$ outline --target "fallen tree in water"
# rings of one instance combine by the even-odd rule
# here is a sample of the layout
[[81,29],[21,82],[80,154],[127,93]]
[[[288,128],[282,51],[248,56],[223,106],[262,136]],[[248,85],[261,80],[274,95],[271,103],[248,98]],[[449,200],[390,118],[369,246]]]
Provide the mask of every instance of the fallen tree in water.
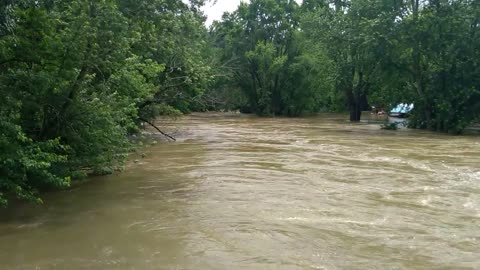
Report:
[[140,118],[141,121],[146,123],[153,127],[155,129],[161,134],[166,137],[172,140],[173,141],[177,141],[175,140],[177,139],[172,136],[164,132],[160,129],[154,124],[150,121],[147,120],[143,118]]

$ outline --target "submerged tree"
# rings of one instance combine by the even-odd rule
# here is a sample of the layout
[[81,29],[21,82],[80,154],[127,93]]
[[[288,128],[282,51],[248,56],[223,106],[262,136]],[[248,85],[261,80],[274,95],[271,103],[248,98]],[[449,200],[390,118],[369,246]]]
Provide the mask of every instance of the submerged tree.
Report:
[[38,200],[37,191],[48,188],[64,188],[69,186],[71,179],[76,179],[90,172],[107,173],[120,168],[131,146],[127,135],[138,131],[139,122],[150,120],[160,114],[190,110],[195,96],[202,93],[209,79],[209,67],[202,63],[203,55],[199,53],[205,45],[206,30],[202,23],[204,19],[199,10],[202,1],[192,1],[189,5],[179,1],[147,0],[136,1],[120,0],[67,0],[53,1],[24,0],[1,2],[0,7],[0,93],[3,102],[0,112],[0,203],[5,204],[7,195],[15,195],[23,199]]
[[312,79],[312,73],[318,71],[321,67],[312,65],[315,60],[310,61],[302,54],[302,48],[307,45],[299,39],[299,7],[295,1],[281,0],[255,0],[249,4],[243,3],[239,6],[238,10],[231,14],[225,14],[222,22],[214,23],[212,30],[215,45],[222,49],[222,60],[227,61],[232,61],[236,68],[236,72],[229,82],[242,90],[248,101],[247,110],[262,115],[287,115],[294,116],[315,111],[318,107],[318,88],[307,82],[307,78]]
[[471,0],[304,0],[300,6],[293,0],[253,0],[248,4],[243,2],[235,12],[226,14],[207,31],[200,8],[205,1],[147,0],[5,0],[0,3],[0,124],[0,204],[5,204],[9,195],[38,202],[37,192],[44,189],[69,187],[71,181],[92,172],[108,173],[120,168],[131,146],[127,135],[138,132],[141,121],[153,124],[151,120],[161,114],[178,114],[195,110],[218,109],[218,103],[229,109],[239,108],[262,115],[281,115],[294,116],[321,111],[349,110],[351,121],[358,121],[369,102],[387,104],[410,101],[416,107],[410,122],[411,126],[458,134],[480,118],[480,2]]
[[453,133],[459,133],[471,123],[480,117],[480,95],[479,60],[480,41],[478,33],[479,27],[480,4],[476,1],[442,1],[438,0],[424,1],[417,0],[407,3],[402,7],[405,15],[401,19],[399,29],[398,50],[403,53],[399,56],[400,67],[405,69],[409,75],[405,77],[415,94],[415,100],[417,107],[412,123],[413,127],[424,128]]
[[223,83],[222,90],[229,84],[232,89],[241,88],[247,97],[247,106],[254,112],[268,115],[277,114],[292,115],[321,110],[348,109],[351,121],[359,121],[363,110],[368,109],[369,98],[375,103],[387,105],[402,102],[415,103],[416,107],[411,123],[413,127],[457,133],[479,118],[479,95],[478,56],[480,45],[478,36],[479,20],[479,2],[469,0],[415,0],[409,1],[387,0],[305,0],[299,8],[294,1],[266,0],[258,0],[242,5],[234,13],[226,14],[221,22],[215,23],[212,32],[215,46],[221,50],[221,59],[225,62],[235,60],[237,73],[232,79]]

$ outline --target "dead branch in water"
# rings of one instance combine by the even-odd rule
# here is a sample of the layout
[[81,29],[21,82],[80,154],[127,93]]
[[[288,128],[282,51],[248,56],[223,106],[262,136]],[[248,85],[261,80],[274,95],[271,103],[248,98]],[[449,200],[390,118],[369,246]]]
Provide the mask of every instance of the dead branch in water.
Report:
[[174,141],[176,141],[176,139],[170,135],[166,133],[159,129],[156,125],[145,119],[144,118],[140,118],[140,120],[148,124],[154,128],[160,133],[166,137]]

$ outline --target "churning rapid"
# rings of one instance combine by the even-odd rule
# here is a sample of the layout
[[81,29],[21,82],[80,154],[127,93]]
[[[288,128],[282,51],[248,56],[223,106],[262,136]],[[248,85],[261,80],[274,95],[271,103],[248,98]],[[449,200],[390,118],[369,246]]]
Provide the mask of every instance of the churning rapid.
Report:
[[19,206],[0,212],[0,269],[284,269],[472,269],[480,267],[480,138],[473,136],[456,137],[413,130],[381,131],[378,124],[351,124],[345,121],[345,116],[327,115],[302,119],[270,118],[220,114],[196,114],[178,119],[174,124],[180,135],[179,142],[159,144],[146,149],[148,155],[138,163],[132,163],[123,174],[99,178],[65,192],[47,194],[44,206]]

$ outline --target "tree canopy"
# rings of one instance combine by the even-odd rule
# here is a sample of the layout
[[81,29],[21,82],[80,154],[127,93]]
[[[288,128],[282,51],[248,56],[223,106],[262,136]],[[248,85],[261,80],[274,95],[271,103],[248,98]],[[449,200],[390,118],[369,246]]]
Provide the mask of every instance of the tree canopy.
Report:
[[2,99],[0,114],[0,204],[5,204],[11,196],[39,202],[38,192],[47,189],[60,189],[68,187],[72,181],[91,173],[109,173],[121,168],[132,145],[127,137],[140,131],[140,122],[149,122],[159,115],[178,114],[204,110],[235,109],[264,116],[298,116],[325,111],[349,111],[351,121],[360,121],[362,111],[373,105],[388,107],[401,102],[415,103],[415,108],[409,124],[413,127],[457,134],[480,118],[480,1],[470,0],[305,0],[300,4],[292,0],[253,0],[240,6],[207,29],[201,8],[206,2],[202,0],[3,0],[0,4],[0,95]]
[[0,203],[5,205],[8,194],[15,194],[22,199],[39,200],[36,194],[38,190],[68,187],[72,180],[83,176],[88,172],[105,173],[120,168],[130,148],[127,135],[137,132],[140,121],[147,121],[159,115],[190,111],[210,80],[209,67],[206,63],[207,32],[203,24],[204,19],[199,9],[201,1],[184,2],[165,0],[65,0],[55,1],[22,0],[18,1],[3,1],[0,5],[0,93],[2,100],[0,115]]
[[324,110],[334,111],[349,110],[351,121],[359,121],[362,110],[367,109],[369,104],[376,104],[387,107],[402,102],[415,103],[416,107],[411,123],[412,127],[457,133],[479,118],[480,110],[478,56],[480,50],[479,29],[479,1],[461,0],[304,0],[300,7],[295,1],[281,0],[254,0],[249,4],[243,4],[233,13],[225,14],[222,20],[214,24],[210,30],[215,47],[219,49],[222,62],[229,62],[235,72],[217,88],[224,89],[226,84],[232,89],[240,89],[246,98],[240,105],[260,115],[285,115],[294,116]]

